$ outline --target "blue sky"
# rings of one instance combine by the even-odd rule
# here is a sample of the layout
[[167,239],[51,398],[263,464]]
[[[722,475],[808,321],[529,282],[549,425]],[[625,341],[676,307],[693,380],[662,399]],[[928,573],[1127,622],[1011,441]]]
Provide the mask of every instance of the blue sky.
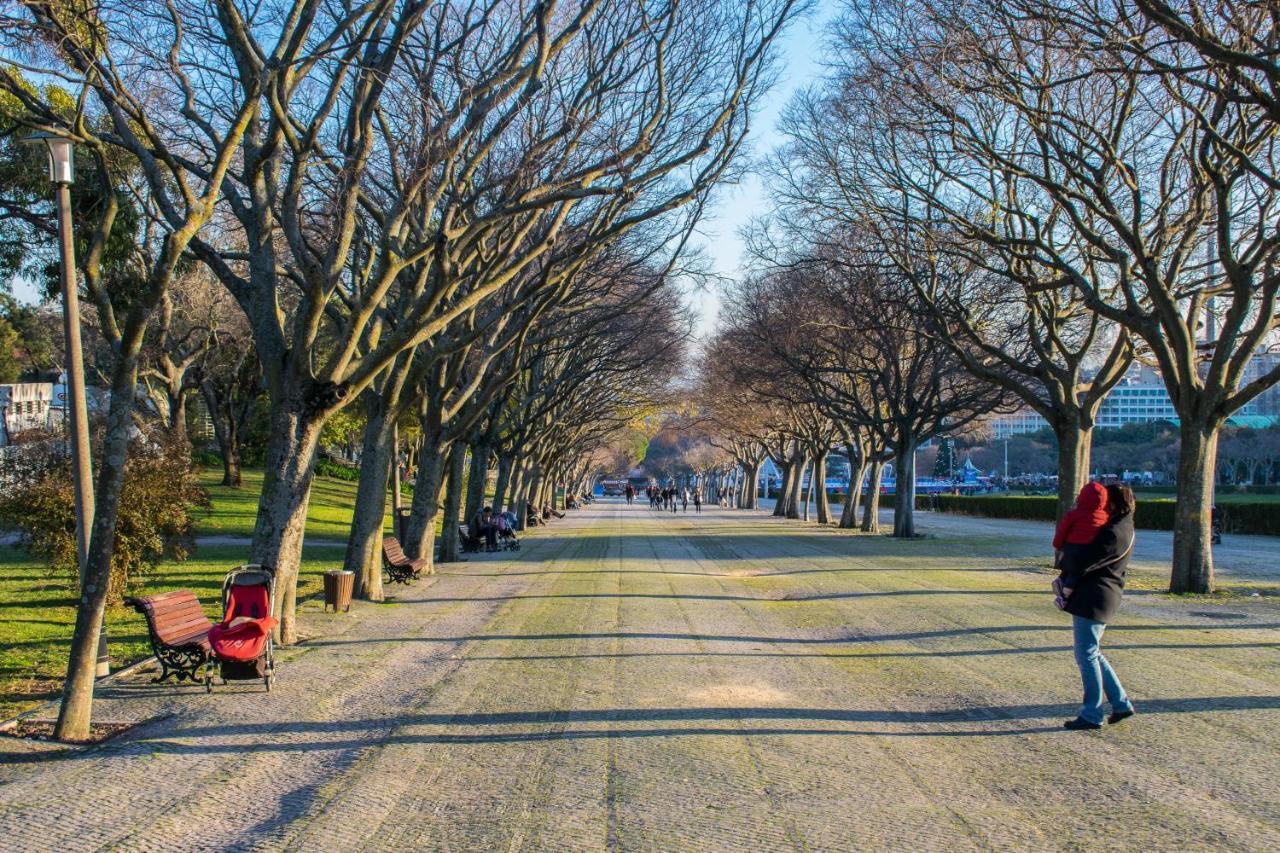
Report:
[[[779,80],[762,104],[759,112],[753,119],[748,156],[760,157],[784,142],[776,126],[782,110],[796,91],[817,79],[822,70],[820,59],[823,29],[837,11],[837,0],[819,0],[814,11],[807,17],[794,24],[781,44],[782,66]],[[712,214],[702,225],[702,248],[712,260],[716,273],[725,278],[738,276],[745,246],[738,233],[752,218],[768,212],[768,201],[760,181],[752,174],[741,183],[722,191]],[[709,287],[689,294],[689,300],[700,314],[696,333],[701,337],[713,330],[720,302],[715,287]]]

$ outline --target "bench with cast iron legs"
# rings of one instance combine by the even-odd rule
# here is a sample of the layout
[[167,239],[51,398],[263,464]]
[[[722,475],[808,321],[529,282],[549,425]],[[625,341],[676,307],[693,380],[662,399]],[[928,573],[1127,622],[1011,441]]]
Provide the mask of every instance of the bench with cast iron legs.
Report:
[[427,560],[422,558],[410,559],[404,553],[398,540],[394,536],[384,537],[382,544],[383,562],[384,571],[390,583],[410,584],[421,576],[423,569],[427,567]]
[[212,625],[195,595],[190,590],[176,590],[166,593],[125,599],[125,603],[146,617],[152,649],[162,668],[161,674],[152,681],[159,683],[173,676],[179,682],[185,679],[195,682],[210,653],[208,633]]

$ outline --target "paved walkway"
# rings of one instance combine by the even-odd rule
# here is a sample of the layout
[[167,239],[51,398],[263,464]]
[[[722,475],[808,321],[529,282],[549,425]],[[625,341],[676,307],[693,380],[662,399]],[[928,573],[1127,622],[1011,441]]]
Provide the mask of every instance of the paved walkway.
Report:
[[347,617],[307,611],[301,624],[312,639],[283,656],[277,691],[156,687],[139,678],[116,683],[98,705],[103,720],[151,719],[119,741],[84,751],[10,741],[0,744],[0,847],[19,849],[716,849],[1280,849],[1280,610],[1273,599],[1212,602],[1134,595],[1108,638],[1112,658],[1139,705],[1139,717],[1096,734],[1060,731],[1079,694],[1064,621],[1048,601],[1045,576],[1020,549],[981,535],[899,542],[719,510],[677,517],[608,501],[530,535],[517,559],[486,555]]

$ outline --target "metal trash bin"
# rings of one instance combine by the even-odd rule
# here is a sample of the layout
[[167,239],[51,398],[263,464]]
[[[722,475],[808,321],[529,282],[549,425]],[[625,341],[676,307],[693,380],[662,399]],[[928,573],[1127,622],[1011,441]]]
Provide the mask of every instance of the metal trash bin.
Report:
[[326,571],[323,576],[324,590],[324,608],[326,613],[331,606],[336,614],[340,609],[345,612],[349,612],[353,596],[354,572],[343,570]]

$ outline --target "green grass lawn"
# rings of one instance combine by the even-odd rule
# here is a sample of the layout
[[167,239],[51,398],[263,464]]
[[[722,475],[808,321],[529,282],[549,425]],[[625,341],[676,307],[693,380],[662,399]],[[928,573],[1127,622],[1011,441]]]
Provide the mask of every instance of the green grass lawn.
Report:
[[[5,718],[55,696],[60,689],[74,623],[74,592],[66,578],[50,576],[45,564],[14,546],[0,545],[0,718]],[[165,562],[133,588],[133,594],[151,594],[178,588],[189,588],[197,594],[211,617],[218,616],[221,583],[227,571],[247,559],[246,545],[204,545],[185,563]],[[211,494],[212,511],[197,516],[198,535],[251,536],[262,475],[260,471],[244,471],[244,486],[238,490],[217,485],[221,473],[208,471],[200,477]],[[317,477],[309,506],[307,534],[311,538],[346,542],[357,484]],[[118,667],[150,654],[144,619],[128,607],[112,608],[106,615],[112,664]],[[300,597],[320,590],[320,572],[341,566],[344,546],[326,544],[305,546],[299,584]]]
[[[0,653],[0,718],[6,718],[55,696],[60,689],[74,623],[74,591],[64,578],[50,576],[46,566],[14,546],[0,546]],[[227,572],[246,558],[243,546],[205,546],[185,563],[164,563],[133,590],[139,594],[151,594],[178,588],[191,589],[197,594],[211,618],[218,618],[221,583]],[[107,617],[109,645],[113,666],[118,667],[150,654],[144,619],[128,607],[110,608]],[[333,546],[305,547],[299,582],[300,597],[321,589],[321,572],[341,566],[343,548]]]
[[[201,483],[209,492],[213,507],[210,515],[197,515],[197,526],[199,535],[252,536],[263,479],[261,470],[247,470],[243,472],[243,485],[239,490],[219,485],[221,472],[207,469],[201,476]],[[314,539],[331,539],[345,542],[349,531],[357,488],[356,483],[317,476],[314,481],[308,508],[307,537]],[[388,510],[385,520],[385,529],[389,532],[391,528],[388,500]]]
[[[65,578],[50,576],[44,563],[14,546],[0,545],[0,720],[54,697],[60,688],[75,618],[73,589]],[[299,586],[300,598],[321,589],[321,572],[341,566],[358,484],[324,477],[315,478],[308,509],[307,540],[313,543],[304,547]],[[201,545],[186,563],[166,562],[132,588],[131,594],[152,594],[178,588],[191,589],[197,594],[211,617],[218,616],[221,583],[227,571],[247,559],[247,544]],[[262,471],[244,470],[241,489],[220,486],[221,471],[207,470],[199,477],[211,496],[211,510],[196,515],[197,536],[251,537],[263,478]],[[107,612],[108,635],[113,666],[118,667],[149,655],[145,621],[129,607],[116,607]],[[388,534],[392,530],[389,499],[383,527]]]
[[[1214,494],[1215,503],[1280,503],[1280,494],[1258,494],[1234,491],[1229,487],[1221,487]],[[1145,499],[1154,500],[1175,500],[1177,491],[1170,489],[1145,489],[1135,490],[1138,501]]]

